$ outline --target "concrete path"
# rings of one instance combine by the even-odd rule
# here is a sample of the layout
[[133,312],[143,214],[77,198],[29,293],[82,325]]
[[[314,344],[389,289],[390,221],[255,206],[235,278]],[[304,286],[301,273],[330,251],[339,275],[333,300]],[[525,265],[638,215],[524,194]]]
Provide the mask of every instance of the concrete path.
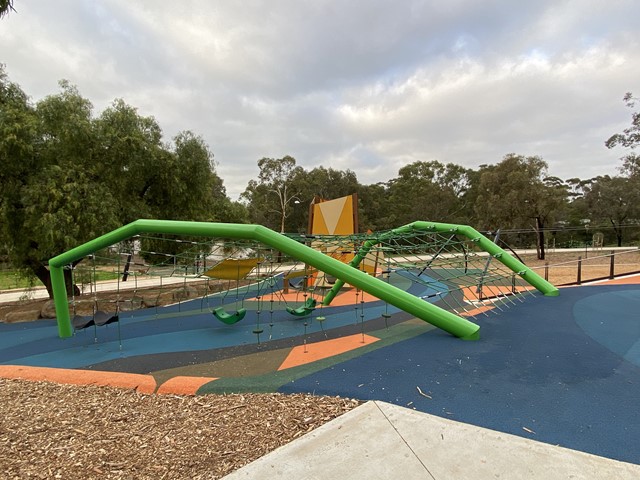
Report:
[[228,480],[251,479],[255,480],[296,479],[302,480],[365,479],[369,480],[393,478],[447,480],[479,480],[500,478],[517,479],[575,479],[613,478],[620,480],[640,478],[640,466],[596,456],[441,418],[379,401],[370,401],[325,425],[257,460],[224,478]]
[[[206,279],[202,277],[164,277],[144,277],[136,279],[132,275],[129,280],[125,282],[118,282],[117,280],[97,282],[95,286],[97,292],[111,292],[119,290],[134,290],[149,287],[164,286],[180,284],[192,282],[201,282]],[[16,302],[25,296],[31,299],[37,299],[48,298],[48,294],[45,287],[37,287],[30,290],[26,289],[16,289],[0,291],[0,304]],[[91,293],[88,288],[81,293]]]

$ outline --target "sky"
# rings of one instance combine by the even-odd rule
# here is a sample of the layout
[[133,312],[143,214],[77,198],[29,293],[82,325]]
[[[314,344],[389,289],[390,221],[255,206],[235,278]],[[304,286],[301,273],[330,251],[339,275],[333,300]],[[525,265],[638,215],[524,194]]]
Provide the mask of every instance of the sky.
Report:
[[636,0],[521,0],[181,0],[13,0],[16,11],[0,20],[0,58],[10,79],[19,84],[34,102],[59,91],[58,80],[67,79],[93,104],[96,117],[118,97],[157,120],[167,141],[185,129],[202,136],[212,151],[229,196],[235,200],[258,173],[257,161],[262,157],[279,158],[290,154],[307,170],[320,166],[354,171],[362,185],[394,179],[402,166],[418,161],[438,160],[471,168],[499,162],[506,154],[538,155],[549,164],[549,174],[566,179],[616,173],[625,150],[605,148],[606,139],[630,125],[632,112],[621,100],[627,91],[640,95],[640,3]]

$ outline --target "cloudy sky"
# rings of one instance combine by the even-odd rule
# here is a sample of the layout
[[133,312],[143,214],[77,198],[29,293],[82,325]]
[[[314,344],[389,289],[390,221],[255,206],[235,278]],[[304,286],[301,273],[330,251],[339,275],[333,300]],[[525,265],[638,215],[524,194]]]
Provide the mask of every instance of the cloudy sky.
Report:
[[549,174],[565,178],[615,174],[623,150],[606,150],[604,141],[630,124],[631,112],[621,100],[627,90],[640,95],[640,2],[636,0],[519,0],[239,0],[102,0],[15,0],[16,12],[0,20],[0,59],[9,74],[35,101],[58,91],[58,79],[68,79],[94,104],[96,116],[116,98],[122,98],[145,115],[154,115],[168,139],[187,128],[202,136],[211,147],[229,195],[236,199],[257,172],[257,159],[293,155],[305,169],[321,166],[354,170],[362,184],[374,183],[396,177],[399,168],[414,161],[435,159],[475,168],[500,161],[506,153],[542,156],[549,165]]

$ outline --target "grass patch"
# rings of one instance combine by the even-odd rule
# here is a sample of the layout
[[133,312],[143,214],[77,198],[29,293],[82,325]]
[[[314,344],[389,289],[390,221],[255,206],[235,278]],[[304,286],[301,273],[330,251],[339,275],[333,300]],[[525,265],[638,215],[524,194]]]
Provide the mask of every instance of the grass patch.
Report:
[[[0,290],[21,289],[26,289],[44,286],[38,278],[27,275],[18,270],[10,269],[4,269],[0,271]],[[118,273],[114,271],[98,270],[95,273],[96,281],[101,281],[114,280],[118,278]],[[84,272],[77,274],[75,279],[76,283],[81,283],[88,284],[94,281],[93,276],[93,272]]]
[[40,281],[36,278],[32,278],[17,270],[7,269],[9,270],[0,270],[0,290],[17,289],[26,289],[42,285]]

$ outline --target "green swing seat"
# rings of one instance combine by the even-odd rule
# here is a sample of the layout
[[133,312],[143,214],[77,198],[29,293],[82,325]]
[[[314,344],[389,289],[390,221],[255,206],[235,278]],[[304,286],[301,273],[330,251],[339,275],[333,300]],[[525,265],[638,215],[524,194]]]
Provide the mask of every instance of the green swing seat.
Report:
[[315,309],[317,302],[315,298],[310,297],[305,301],[304,305],[297,308],[287,307],[286,310],[289,313],[296,316],[304,316],[308,315]]
[[241,308],[234,313],[227,313],[223,307],[218,307],[213,311],[213,315],[219,320],[224,323],[228,325],[232,325],[238,322],[243,319],[246,314],[246,309]]

